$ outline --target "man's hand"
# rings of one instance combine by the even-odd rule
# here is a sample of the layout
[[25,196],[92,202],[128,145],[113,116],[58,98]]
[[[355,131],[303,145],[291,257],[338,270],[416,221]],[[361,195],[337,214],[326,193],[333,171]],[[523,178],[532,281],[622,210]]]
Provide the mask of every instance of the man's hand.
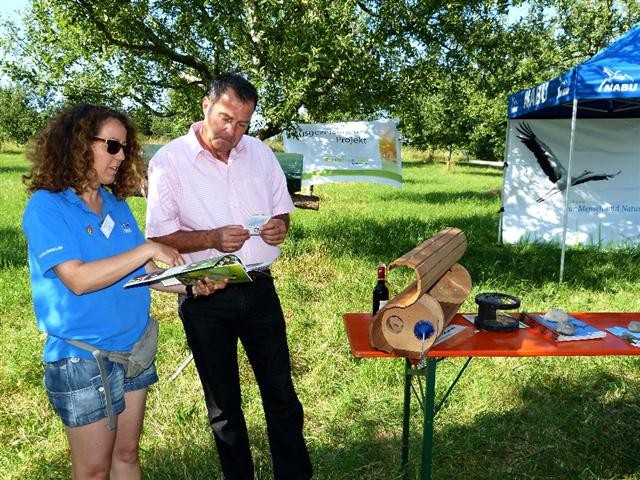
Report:
[[222,280],[212,281],[209,277],[205,277],[199,280],[198,280],[194,287],[195,293],[199,296],[207,296],[213,293],[217,290],[225,288],[228,282],[228,278],[226,276]]
[[237,252],[242,247],[246,240],[250,238],[250,232],[241,225],[230,225],[213,230],[215,239],[213,247],[220,251],[227,253]]
[[269,221],[260,228],[260,237],[268,244],[274,246],[281,244],[284,240],[288,230],[288,226],[284,219],[276,217],[272,217]]

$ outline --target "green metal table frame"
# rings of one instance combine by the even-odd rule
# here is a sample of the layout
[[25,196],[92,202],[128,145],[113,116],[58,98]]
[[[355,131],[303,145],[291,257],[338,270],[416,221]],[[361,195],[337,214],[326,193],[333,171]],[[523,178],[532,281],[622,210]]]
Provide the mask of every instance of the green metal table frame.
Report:
[[431,480],[432,454],[433,441],[434,419],[446,401],[471,361],[472,357],[467,357],[466,361],[440,400],[436,407],[435,403],[436,371],[437,363],[446,358],[426,357],[423,365],[415,365],[405,358],[405,374],[402,443],[401,472],[403,480],[409,480],[409,434],[412,392],[423,412],[422,458],[420,480]]
[[[402,442],[401,477],[405,480],[409,479],[409,427],[412,395],[416,397],[423,413],[422,461],[419,479],[424,480],[431,480],[434,419],[444,404],[469,364],[472,358],[505,357],[542,357],[640,355],[640,350],[612,334],[608,334],[603,338],[592,341],[560,342],[550,341],[547,335],[535,328],[521,329],[506,341],[503,333],[483,331],[472,331],[469,337],[459,337],[455,344],[444,345],[431,348],[421,364],[404,358],[405,377]],[[375,349],[370,343],[369,334],[371,315],[362,313],[348,313],[343,316],[352,354],[357,358],[403,358],[397,355]],[[603,330],[613,326],[626,326],[632,320],[636,320],[640,312],[573,312],[572,315]],[[460,358],[466,361],[437,404],[435,396],[437,363],[446,358]],[[457,314],[451,322],[467,326],[467,321],[461,314]]]

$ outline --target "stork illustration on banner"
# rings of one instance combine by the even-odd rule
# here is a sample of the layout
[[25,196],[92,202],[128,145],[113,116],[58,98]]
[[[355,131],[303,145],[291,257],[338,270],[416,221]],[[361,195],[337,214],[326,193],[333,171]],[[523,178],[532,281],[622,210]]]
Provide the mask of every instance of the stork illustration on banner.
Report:
[[[549,147],[536,136],[528,123],[523,123],[516,128],[518,132],[517,137],[533,154],[537,162],[549,179],[555,186],[537,200],[538,203],[542,202],[559,192],[565,190],[567,185],[567,171]],[[620,174],[622,170],[619,170],[615,173],[595,173],[591,171],[585,170],[580,174],[571,178],[570,186],[573,186],[592,181],[608,180]]]
[[623,83],[634,82],[634,78],[620,70],[613,70],[607,67],[603,67],[603,71],[606,76],[602,81],[598,87],[598,91],[602,91],[606,85],[610,85],[616,82]]

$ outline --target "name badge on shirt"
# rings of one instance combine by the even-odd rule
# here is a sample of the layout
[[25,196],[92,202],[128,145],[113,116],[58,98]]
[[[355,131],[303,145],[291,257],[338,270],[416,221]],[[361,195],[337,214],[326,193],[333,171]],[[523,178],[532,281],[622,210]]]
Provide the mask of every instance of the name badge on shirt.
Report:
[[100,229],[104,236],[108,239],[110,236],[114,227],[115,223],[113,219],[111,218],[109,214],[107,214],[107,215],[104,219],[101,224]]

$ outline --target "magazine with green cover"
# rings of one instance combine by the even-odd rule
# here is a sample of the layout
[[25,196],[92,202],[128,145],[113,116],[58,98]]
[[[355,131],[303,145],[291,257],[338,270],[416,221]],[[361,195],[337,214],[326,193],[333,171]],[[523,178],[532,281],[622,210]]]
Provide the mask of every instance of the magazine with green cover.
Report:
[[207,277],[214,281],[221,280],[226,276],[229,283],[240,283],[251,282],[252,280],[248,273],[250,271],[236,255],[230,254],[221,256],[165,269],[157,270],[153,272],[131,278],[123,287],[127,288],[146,285],[162,282],[165,286],[181,284],[188,285],[193,285],[200,279]]

